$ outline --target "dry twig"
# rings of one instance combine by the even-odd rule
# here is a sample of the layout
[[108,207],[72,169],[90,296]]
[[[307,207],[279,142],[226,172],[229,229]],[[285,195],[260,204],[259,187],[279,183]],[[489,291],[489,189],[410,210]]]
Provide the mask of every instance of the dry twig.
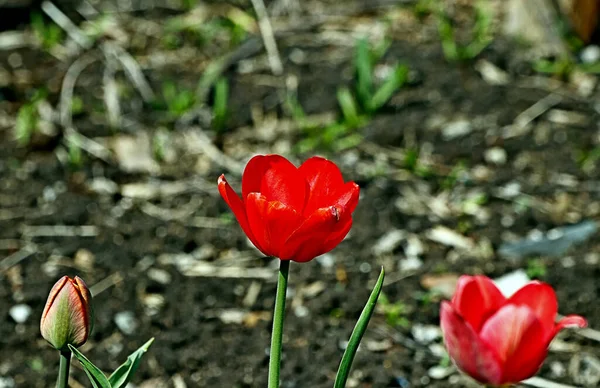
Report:
[[259,27],[266,49],[271,70],[276,75],[281,75],[283,72],[283,66],[276,43],[271,23],[263,0],[251,0],[256,13],[257,14]]

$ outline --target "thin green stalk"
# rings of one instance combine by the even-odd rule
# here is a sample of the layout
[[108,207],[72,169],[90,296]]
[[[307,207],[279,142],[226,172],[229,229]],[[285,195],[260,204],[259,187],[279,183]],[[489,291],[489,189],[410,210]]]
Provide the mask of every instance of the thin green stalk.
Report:
[[65,351],[61,351],[60,356],[59,373],[57,381],[56,388],[68,388],[69,372],[71,356],[71,352],[69,350]]
[[279,388],[280,372],[280,365],[282,345],[283,326],[284,320],[286,295],[290,260],[281,260],[277,286],[275,305],[274,310],[273,325],[271,343],[269,369],[268,388]]

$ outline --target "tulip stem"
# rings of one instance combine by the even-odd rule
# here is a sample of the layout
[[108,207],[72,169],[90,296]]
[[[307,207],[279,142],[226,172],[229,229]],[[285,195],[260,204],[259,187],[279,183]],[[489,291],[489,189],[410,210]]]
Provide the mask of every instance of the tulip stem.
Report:
[[286,295],[290,260],[280,260],[280,266],[278,278],[275,304],[274,308],[273,325],[271,341],[269,368],[268,388],[279,388],[280,372],[280,365],[282,345],[283,326],[284,320]]
[[69,373],[71,357],[71,352],[68,350],[64,351],[60,351],[60,356],[59,373],[56,388],[68,388]]

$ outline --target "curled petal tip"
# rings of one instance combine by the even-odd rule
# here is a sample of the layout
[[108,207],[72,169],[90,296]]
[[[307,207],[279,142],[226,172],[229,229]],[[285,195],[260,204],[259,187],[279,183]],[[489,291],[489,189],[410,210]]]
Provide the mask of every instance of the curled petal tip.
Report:
[[580,316],[576,315],[570,315],[563,318],[557,323],[558,329],[567,328],[583,328],[587,327],[587,323],[586,319]]

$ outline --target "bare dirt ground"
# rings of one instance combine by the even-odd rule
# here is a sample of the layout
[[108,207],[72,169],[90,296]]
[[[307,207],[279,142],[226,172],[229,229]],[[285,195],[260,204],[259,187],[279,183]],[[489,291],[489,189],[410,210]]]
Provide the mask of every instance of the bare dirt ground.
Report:
[[[252,3],[243,1],[172,4],[96,1],[85,7],[61,7],[75,27],[68,33],[53,25],[45,12],[12,24],[0,36],[0,365],[0,387],[52,387],[59,359],[39,335],[39,318],[49,289],[59,276],[79,274],[92,287],[97,314],[93,336],[81,350],[106,371],[112,371],[131,352],[152,336],[157,338],[134,380],[136,387],[266,387],[269,339],[277,263],[265,259],[249,244],[216,189],[216,178],[223,172],[236,188],[244,163],[256,153],[281,153],[298,162],[316,153],[338,162],[347,178],[361,185],[361,197],[350,236],[334,251],[307,264],[291,266],[281,387],[331,387],[345,343],[382,265],[387,272],[384,294],[354,363],[348,387],[460,387],[472,384],[452,367],[444,355],[438,326],[439,301],[448,297],[458,274],[518,275],[545,280],[557,289],[561,314],[577,313],[588,318],[592,330],[564,333],[556,340],[539,377],[572,386],[596,386],[600,379],[598,287],[600,248],[595,225],[600,216],[600,134],[597,77],[573,65],[568,71],[549,75],[535,72],[530,49],[501,36],[493,23],[494,39],[472,60],[449,62],[442,49],[436,16],[411,1],[318,1],[300,2],[280,0],[266,3],[277,52],[263,39]],[[356,48],[363,37],[377,54],[373,83],[380,85],[397,63],[407,66],[406,81],[374,112],[360,107],[358,125],[349,124],[336,96],[343,87],[356,96]],[[472,25],[474,12],[468,1],[452,10],[459,42]],[[229,86],[225,115],[220,116],[216,84]],[[89,387],[81,368],[74,367],[71,387]],[[15,34],[17,44],[9,45],[7,32]]]

